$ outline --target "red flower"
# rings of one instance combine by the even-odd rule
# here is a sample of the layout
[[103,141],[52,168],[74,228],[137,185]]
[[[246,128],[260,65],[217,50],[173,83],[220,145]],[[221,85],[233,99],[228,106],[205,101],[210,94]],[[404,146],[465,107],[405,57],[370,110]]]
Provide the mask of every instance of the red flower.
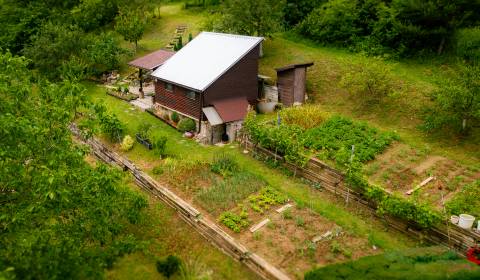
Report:
[[468,260],[472,262],[478,264],[476,265],[480,265],[480,248],[478,247],[473,247],[469,249],[468,250],[466,255]]

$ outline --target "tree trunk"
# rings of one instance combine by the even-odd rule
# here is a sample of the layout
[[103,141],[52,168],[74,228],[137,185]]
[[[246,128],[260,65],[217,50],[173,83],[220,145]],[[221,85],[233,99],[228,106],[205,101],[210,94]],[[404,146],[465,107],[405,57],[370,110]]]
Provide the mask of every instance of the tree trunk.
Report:
[[444,48],[445,42],[446,41],[445,37],[442,37],[440,44],[437,51],[437,54],[440,55],[442,54]]

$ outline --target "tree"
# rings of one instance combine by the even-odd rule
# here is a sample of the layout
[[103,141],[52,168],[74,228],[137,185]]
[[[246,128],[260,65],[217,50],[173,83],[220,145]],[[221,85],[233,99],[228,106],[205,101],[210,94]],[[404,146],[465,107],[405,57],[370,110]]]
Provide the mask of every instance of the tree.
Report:
[[48,22],[42,26],[38,34],[33,36],[31,45],[24,48],[24,54],[33,61],[34,64],[39,70],[50,78],[55,78],[59,76],[59,69],[63,62],[68,60],[73,56],[80,57],[82,50],[86,47],[87,43],[83,31],[76,26],[65,26],[60,24],[56,24],[52,22]]
[[456,69],[449,72],[450,77],[438,79],[438,89],[433,92],[432,97],[434,103],[432,107],[428,109],[425,121],[424,128],[428,130],[441,129],[439,128],[450,127],[463,134],[467,134],[474,124],[478,124],[480,120],[480,66],[458,65]]
[[421,49],[436,49],[438,55],[442,53],[448,40],[451,39],[455,32],[460,27],[467,26],[478,23],[478,12],[480,9],[480,1],[462,0],[427,0],[423,1],[411,0],[393,0],[391,5],[397,12],[396,18],[401,35],[398,39],[402,39],[405,45],[416,50]]
[[89,44],[86,49],[86,61],[88,61],[90,70],[95,74],[100,74],[112,70],[119,68],[120,57],[128,53],[128,51],[119,46],[117,40],[112,33],[103,33],[92,37]]
[[115,22],[115,31],[116,31],[123,36],[124,40],[129,41],[127,42],[135,43],[135,49],[137,49],[138,42],[142,37],[144,33],[147,22],[146,17],[142,15],[142,13],[138,11],[126,13],[121,13],[116,17]]
[[224,4],[220,27],[223,31],[236,33],[245,35],[264,36],[268,36],[281,29],[283,20],[283,9],[285,4],[285,0],[227,0]]
[[146,203],[144,198],[120,183],[121,173],[102,165],[93,167],[84,160],[86,150],[74,143],[68,127],[75,117],[75,112],[85,104],[84,89],[78,83],[67,81],[57,84],[41,81],[34,85],[32,72],[27,68],[29,62],[25,59],[7,54],[0,54],[0,136],[0,175],[1,207],[0,224],[2,231],[0,238],[0,272],[8,271],[17,279],[71,279],[102,278],[105,268],[110,267],[118,256],[132,251],[137,247],[136,242],[125,230],[126,225],[137,222]]
[[293,26],[300,22],[314,9],[318,7],[328,0],[286,0],[286,3],[284,7],[284,11],[285,23],[289,26]]
[[84,31],[91,31],[99,28],[112,21],[115,17],[118,12],[118,7],[117,5],[119,1],[115,0],[81,0],[81,3],[73,9],[71,11],[73,17],[76,24],[80,26]]

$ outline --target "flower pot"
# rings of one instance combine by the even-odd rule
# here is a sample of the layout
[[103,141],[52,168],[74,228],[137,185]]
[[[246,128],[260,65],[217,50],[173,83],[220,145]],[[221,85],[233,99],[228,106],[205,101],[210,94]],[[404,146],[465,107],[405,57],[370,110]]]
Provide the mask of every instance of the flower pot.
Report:
[[459,227],[466,229],[471,229],[472,226],[475,219],[475,217],[467,214],[460,214],[459,221],[458,223]]
[[451,223],[456,224],[458,224],[459,220],[459,216],[455,215],[452,215],[450,219],[451,221]]
[[276,106],[277,102],[270,102],[260,101],[257,105],[258,111],[261,113],[270,113],[274,111]]

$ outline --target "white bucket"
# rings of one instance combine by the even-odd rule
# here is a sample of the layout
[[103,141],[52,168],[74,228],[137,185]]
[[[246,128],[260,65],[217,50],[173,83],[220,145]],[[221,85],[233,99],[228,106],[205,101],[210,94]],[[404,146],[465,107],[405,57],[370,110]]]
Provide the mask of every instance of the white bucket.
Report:
[[459,224],[458,222],[459,227],[461,227],[465,229],[471,229],[472,226],[475,219],[475,217],[467,214],[460,214]]

